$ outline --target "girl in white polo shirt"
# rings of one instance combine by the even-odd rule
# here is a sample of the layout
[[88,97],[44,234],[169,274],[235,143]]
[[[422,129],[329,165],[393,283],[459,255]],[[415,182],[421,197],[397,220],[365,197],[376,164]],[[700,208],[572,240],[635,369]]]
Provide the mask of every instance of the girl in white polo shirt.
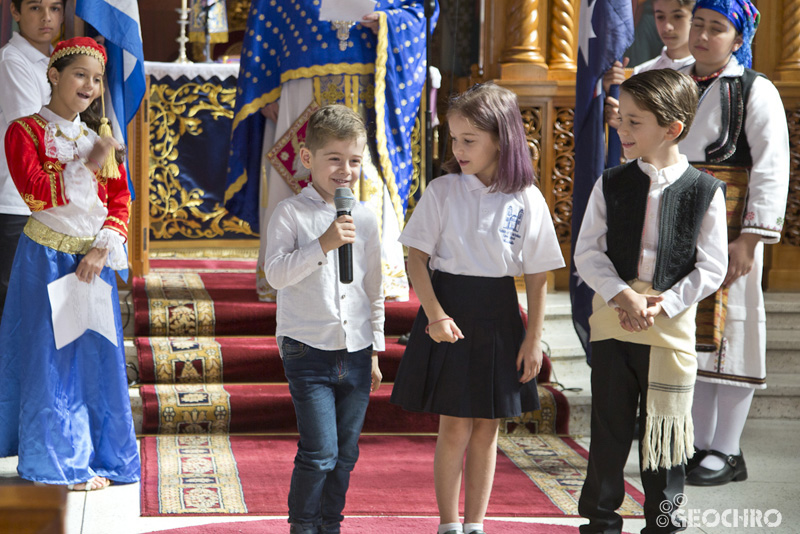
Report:
[[[535,379],[542,362],[541,340],[547,271],[564,266],[550,213],[536,182],[516,97],[513,92],[492,84],[476,85],[452,102],[448,115],[454,157],[443,167],[451,173],[431,181],[399,239],[409,249],[408,273],[421,304],[393,389],[392,401],[408,410],[441,414],[434,469],[437,500],[440,514],[439,534],[481,534],[494,476],[499,418],[515,416],[540,408]],[[529,309],[527,333],[520,315],[514,277],[524,275]],[[463,469],[466,491],[463,530],[459,518],[458,502]]]

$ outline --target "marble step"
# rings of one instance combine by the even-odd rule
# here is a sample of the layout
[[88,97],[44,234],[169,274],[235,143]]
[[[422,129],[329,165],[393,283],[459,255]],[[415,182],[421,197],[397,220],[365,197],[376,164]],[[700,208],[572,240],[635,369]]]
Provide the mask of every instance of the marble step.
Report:
[[767,312],[766,316],[767,324],[767,329],[770,331],[789,331],[794,332],[796,339],[800,340],[800,313],[785,313]]
[[800,373],[777,373],[768,375],[768,385],[767,389],[756,390],[750,412],[749,418],[770,419],[800,419]]
[[768,379],[778,374],[800,374],[800,330],[772,330],[768,329],[767,336],[767,354],[766,356]]
[[129,393],[131,404],[132,416],[134,424],[134,428],[137,435],[141,435],[143,426],[143,409],[142,400],[139,392],[139,388],[133,387],[129,389]]
[[[768,330],[785,330],[800,331],[800,293],[768,293],[765,293],[765,308],[767,316],[767,326]],[[796,340],[800,341],[800,334],[798,332]]]

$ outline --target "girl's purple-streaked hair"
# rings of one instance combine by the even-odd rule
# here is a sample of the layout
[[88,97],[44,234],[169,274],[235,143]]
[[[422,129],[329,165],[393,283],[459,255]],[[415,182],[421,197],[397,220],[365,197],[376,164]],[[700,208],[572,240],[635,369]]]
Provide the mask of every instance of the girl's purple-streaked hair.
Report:
[[[511,91],[490,82],[475,85],[451,101],[447,116],[458,114],[472,122],[476,128],[489,133],[498,141],[500,149],[496,175],[490,188],[492,192],[515,193],[537,184],[516,95]],[[455,158],[451,158],[442,166],[447,173],[460,173],[461,169]]]

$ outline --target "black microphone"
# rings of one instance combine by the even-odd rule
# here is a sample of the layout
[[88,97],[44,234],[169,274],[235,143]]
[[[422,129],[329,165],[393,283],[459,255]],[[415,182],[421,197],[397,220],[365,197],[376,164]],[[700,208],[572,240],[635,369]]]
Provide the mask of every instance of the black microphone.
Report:
[[[338,251],[339,257],[339,265],[340,283],[350,284],[353,280],[352,244],[348,243],[339,247]],[[346,187],[341,187],[336,189],[334,197],[334,204],[337,212],[336,216],[337,218],[343,215],[351,215],[352,208],[355,206],[356,200],[351,189]]]

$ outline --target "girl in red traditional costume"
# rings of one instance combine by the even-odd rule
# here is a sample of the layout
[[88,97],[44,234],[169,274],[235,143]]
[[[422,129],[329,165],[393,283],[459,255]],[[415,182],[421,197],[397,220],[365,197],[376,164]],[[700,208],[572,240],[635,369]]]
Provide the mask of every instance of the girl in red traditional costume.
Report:
[[[71,489],[88,491],[105,488],[110,482],[131,483],[139,480],[140,467],[128,393],[120,312],[114,270],[127,270],[126,238],[130,196],[124,167],[113,159],[114,149],[122,149],[111,137],[102,138],[92,129],[101,123],[95,109],[101,92],[107,53],[91,38],[75,38],[59,43],[51,56],[47,73],[52,89],[51,101],[38,113],[12,122],[4,138],[10,173],[21,196],[32,212],[18,245],[0,331],[0,456],[19,455],[19,476],[38,483],[66,485]],[[90,329],[73,341],[57,349],[47,285],[73,272],[81,282],[93,284],[98,277],[111,286],[116,343]]]

